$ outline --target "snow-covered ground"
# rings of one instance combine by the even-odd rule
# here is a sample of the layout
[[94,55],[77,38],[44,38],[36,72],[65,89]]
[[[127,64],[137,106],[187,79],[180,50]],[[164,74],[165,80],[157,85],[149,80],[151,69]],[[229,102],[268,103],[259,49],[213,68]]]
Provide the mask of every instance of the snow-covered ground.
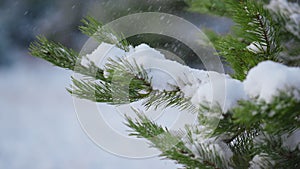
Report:
[[176,168],[172,161],[160,160],[159,157],[146,159],[133,159],[123,158],[112,155],[96,146],[85,134],[81,128],[76,116],[73,104],[72,98],[65,89],[70,83],[70,72],[54,67],[42,61],[31,60],[30,62],[18,61],[20,63],[9,69],[0,69],[0,153],[0,169],[22,169],[26,168],[35,169],[66,169],[70,168],[75,169],[111,169],[128,168],[133,169],[162,168],[166,169]]

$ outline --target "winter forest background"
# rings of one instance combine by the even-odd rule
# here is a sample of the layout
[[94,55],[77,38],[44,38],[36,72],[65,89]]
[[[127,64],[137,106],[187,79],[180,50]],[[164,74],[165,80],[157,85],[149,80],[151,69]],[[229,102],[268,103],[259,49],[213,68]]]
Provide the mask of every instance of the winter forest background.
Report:
[[[63,44],[78,51],[82,48],[88,37],[78,32],[78,26],[81,25],[80,20],[87,15],[91,15],[104,24],[126,15],[141,12],[159,12],[170,13],[186,19],[198,27],[211,29],[220,34],[228,33],[233,21],[222,17],[210,16],[186,11],[187,7],[183,0],[90,0],[86,1],[78,0],[61,1],[57,0],[35,0],[11,1],[1,0],[0,5],[0,94],[0,168],[16,169],[20,168],[43,169],[78,168],[82,169],[141,168],[178,168],[172,161],[161,161],[159,157],[144,159],[132,159],[115,156],[99,148],[86,136],[77,119],[72,98],[64,89],[70,85],[72,72],[54,67],[42,60],[31,57],[28,53],[29,43],[35,40],[37,35],[44,35],[49,39]],[[144,34],[128,38],[127,41],[134,46],[143,43],[148,43],[151,47],[165,50],[180,56],[189,67],[203,69],[202,63],[191,50],[180,42],[169,37],[150,34]],[[257,54],[257,42],[250,41],[250,45],[246,47],[250,52]],[[48,56],[49,52],[39,48],[39,43],[37,48],[31,47],[31,53],[40,55],[39,51]],[[247,31],[256,35],[257,29],[250,29],[254,22],[244,22],[250,27]],[[278,47],[276,42],[274,50],[270,51],[273,46],[267,46],[266,52],[275,53]],[[245,6],[246,16],[250,18],[249,11],[254,10]],[[232,64],[234,70],[243,66],[239,64]],[[224,67],[227,74],[233,70],[228,67]],[[120,149],[129,149],[119,143]],[[245,72],[237,70],[236,75],[242,72],[243,76]],[[260,12],[255,12],[255,19]],[[267,34],[264,39],[269,42]],[[240,38],[236,44],[244,40]],[[120,140],[110,140],[115,143]],[[259,14],[258,20],[262,20]],[[62,66],[67,65],[60,62]],[[266,50],[261,46],[262,51]],[[222,53],[226,55],[226,50]],[[66,52],[63,48],[59,48]]]
[[[144,168],[176,168],[171,161],[161,161],[157,158],[139,160],[127,159],[112,155],[102,150],[92,143],[82,130],[76,118],[71,97],[63,88],[69,86],[71,72],[54,67],[44,61],[29,56],[27,48],[30,42],[39,34],[43,34],[51,39],[62,43],[78,51],[88,38],[79,32],[77,28],[80,24],[80,19],[88,14],[92,15],[104,23],[128,14],[145,11],[157,11],[170,13],[178,15],[190,21],[199,27],[204,26],[211,28],[220,33],[226,33],[229,29],[231,21],[225,18],[214,18],[198,14],[183,11],[185,4],[181,2],[168,0],[161,1],[153,0],[142,1],[138,0],[72,0],[68,1],[52,0],[0,0],[0,7],[0,114],[0,168],[15,169],[23,168],[40,169],[64,169],[68,168],[79,169],[111,169],[120,167],[133,169]],[[175,43],[169,50],[178,50]],[[135,37],[141,40],[148,39],[144,37]]]

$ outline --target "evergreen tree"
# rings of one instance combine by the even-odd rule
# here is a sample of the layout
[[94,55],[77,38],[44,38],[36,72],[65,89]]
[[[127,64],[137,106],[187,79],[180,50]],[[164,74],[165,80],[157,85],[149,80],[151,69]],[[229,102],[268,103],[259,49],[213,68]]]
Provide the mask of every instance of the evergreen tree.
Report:
[[[46,60],[59,67],[75,71],[89,78],[85,81],[73,78],[72,89],[67,89],[71,94],[83,99],[111,104],[126,104],[129,97],[130,103],[144,99],[144,107],[166,107],[175,106],[198,114],[198,122],[196,126],[188,126],[184,129],[189,134],[184,138],[155,123],[140,112],[137,119],[127,118],[127,125],[133,130],[131,135],[149,140],[153,146],[161,151],[161,156],[172,160],[186,168],[295,168],[300,168],[300,80],[296,79],[300,72],[300,47],[300,8],[298,4],[284,0],[259,1],[249,0],[186,0],[190,11],[222,16],[231,18],[235,23],[230,34],[222,36],[209,30],[205,31],[218,52],[235,72],[225,79],[227,84],[225,89],[232,97],[228,97],[223,108],[218,101],[211,110],[205,99],[196,100],[192,95],[187,94],[185,86],[173,85],[171,89],[157,89],[151,77],[140,62],[122,58],[115,60],[109,60],[104,69],[97,67],[91,60],[87,65],[78,64],[79,54],[73,50],[69,49],[58,43],[52,42],[41,36],[31,44],[29,50],[32,55]],[[132,46],[119,35],[111,30],[101,29],[103,25],[91,17],[86,17],[80,29],[83,33],[94,38],[99,41],[115,45],[126,52],[131,50]],[[129,84],[128,97],[113,97],[114,92],[122,96],[122,82],[126,82],[128,78],[132,79]],[[210,130],[210,118],[215,112],[219,115],[215,117],[219,122],[214,130]],[[205,84],[191,80],[199,86],[194,90],[201,93],[205,91]],[[170,62],[165,59],[161,61],[184,70],[188,69],[178,63]],[[119,84],[113,84],[113,78],[118,80]],[[203,76],[212,73],[203,71]],[[176,142],[175,146],[169,145]]]

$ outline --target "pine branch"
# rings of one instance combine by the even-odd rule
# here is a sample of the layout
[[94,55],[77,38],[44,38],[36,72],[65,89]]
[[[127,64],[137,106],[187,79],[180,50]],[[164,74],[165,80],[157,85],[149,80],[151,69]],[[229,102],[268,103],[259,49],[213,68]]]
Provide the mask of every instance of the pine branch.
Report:
[[291,39],[296,38],[291,32],[286,29],[286,25],[289,19],[285,14],[279,12],[275,12],[271,10],[270,11],[274,20],[278,26],[279,28],[280,26],[280,34],[279,34],[282,39],[282,40],[287,41]]
[[246,49],[247,45],[247,44],[243,43],[243,39],[238,39],[230,35],[225,36],[227,37],[222,38],[214,44],[216,48],[219,52],[218,53],[225,58],[225,60],[234,71],[234,75],[230,75],[234,78],[241,80],[245,79],[248,71],[249,70],[260,62],[264,59]]
[[[230,15],[230,11],[228,10],[227,3],[223,0],[186,0],[185,1],[189,6],[188,11],[202,13],[207,14],[211,14],[221,16],[228,16]],[[237,2],[234,0],[229,0],[232,2]]]
[[[225,114],[223,119],[220,120],[218,127],[214,130],[214,134],[211,136],[221,136],[225,134],[225,142],[230,145],[231,148],[234,153],[233,160],[236,168],[248,168],[251,161],[254,156],[263,153],[270,155],[268,156],[276,163],[271,168],[296,168],[300,165],[297,161],[299,158],[299,150],[294,150],[292,151],[282,147],[281,142],[277,143],[276,139],[267,137],[269,140],[263,144],[260,142],[255,142],[256,137],[260,137],[261,133],[268,133],[272,136],[280,137],[283,134],[290,133],[299,129],[300,128],[299,124],[300,114],[299,100],[297,98],[299,91],[292,89],[288,89],[288,91],[281,91],[278,95],[274,97],[272,103],[267,103],[256,99],[248,101],[240,101],[238,106]],[[273,144],[273,147],[269,146]],[[273,163],[269,163],[270,166]]]
[[[117,98],[121,92],[125,97],[129,91],[129,100],[132,102],[143,98],[147,96],[152,89],[146,77],[147,75],[144,69],[136,65],[131,65],[124,60],[116,61],[115,62],[111,61],[107,66],[107,72],[111,72],[110,77],[104,77],[104,71],[97,66],[91,61],[86,65],[81,65],[81,59],[78,54],[74,50],[66,48],[62,44],[53,42],[48,40],[44,37],[40,36],[41,37],[37,37],[37,41],[31,43],[29,50],[31,55],[41,58],[59,67],[68,69],[89,77],[88,81],[89,80],[99,80],[99,83],[87,82],[77,80],[73,78],[73,86],[72,86],[74,90],[68,89],[68,91],[81,98],[99,102],[108,102],[112,103],[111,94],[113,90]],[[120,100],[114,99],[115,102],[120,103],[128,102],[128,98],[124,98]],[[121,85],[125,86],[128,81],[129,90],[122,90]],[[116,85],[116,81],[123,82]],[[113,76],[113,81],[114,85],[111,85]],[[130,82],[127,80],[131,78]],[[117,72],[119,73],[112,73]]]
[[[151,141],[153,147],[157,148],[163,153],[160,155],[169,159],[174,160],[180,164],[184,165],[184,167],[190,169],[201,168],[206,169],[210,168],[215,169],[219,169],[216,165],[208,160],[209,161],[199,161],[195,156],[185,145],[178,137],[173,135],[165,128],[165,129],[149,120],[145,115],[138,114],[138,118],[135,122],[131,118],[127,117],[127,126],[133,129],[133,131],[130,135],[139,137],[140,138],[145,138]],[[202,148],[204,149],[198,150],[203,152],[203,155],[212,157],[212,152],[208,152],[203,146]]]
[[136,64],[132,64],[127,61],[128,60],[120,59],[118,61],[110,60],[108,62],[105,66],[105,70],[106,74],[104,80],[96,81],[92,81],[91,79],[87,79],[87,81],[73,79],[73,85],[68,91],[79,98],[86,99],[97,102],[103,102],[111,104],[124,104],[136,101],[141,99],[147,97],[152,90],[150,83],[148,79],[147,74],[143,68],[135,63]]
[[[173,160],[187,168],[248,168],[256,155],[264,155],[274,161],[273,168],[299,168],[300,153],[298,149],[290,150],[282,146],[282,142],[279,138],[283,135],[300,129],[300,100],[295,97],[300,95],[300,91],[293,89],[285,91],[280,91],[279,95],[275,96],[272,102],[267,103],[256,98],[239,102],[238,106],[227,112],[222,112],[220,108],[212,111],[221,112],[223,118],[217,116],[219,123],[211,136],[221,140],[229,147],[233,153],[232,159],[228,160],[218,155],[217,149],[197,141],[189,132],[189,145],[177,135],[172,133],[140,114],[135,121],[128,117],[126,125],[133,129],[131,135],[147,139],[151,142],[153,147],[157,148],[162,152],[161,156]],[[97,102],[103,102],[111,104],[124,104],[144,99],[146,108],[163,106],[164,107],[174,106],[192,111],[198,111],[191,104],[189,99],[185,98],[179,87],[172,91],[163,91],[153,90],[151,86],[151,80],[148,76],[146,70],[135,62],[124,59],[114,60],[109,60],[104,69],[100,69],[92,62],[82,66],[78,53],[59,44],[48,40],[44,37],[38,37],[37,41],[32,43],[29,48],[31,55],[44,59],[57,66],[77,72],[87,77],[87,79],[79,80],[72,78],[73,84],[71,89],[66,89],[77,97]],[[294,50],[283,51],[284,56],[280,58],[282,32],[276,19],[272,18],[271,14],[265,9],[261,3],[253,0],[233,1],[228,2],[217,0],[191,2],[200,8],[196,10],[232,17],[237,24],[232,35],[221,37],[212,35],[215,45],[221,55],[225,57],[235,71],[234,78],[244,79],[248,70],[263,60],[272,60],[286,62],[295,62],[288,56],[295,56],[294,60],[299,60],[300,53],[296,47],[286,48]],[[122,36],[114,36],[117,35],[90,16],[82,21],[84,25],[80,27],[81,31],[99,41],[114,44],[125,51],[129,51],[129,46]],[[210,119],[206,118],[203,112],[209,107],[205,107],[199,110],[199,125],[203,125],[209,129]],[[268,135],[262,144],[254,141],[259,134]]]
[[85,17],[87,18],[82,19],[82,23],[85,25],[80,26],[79,29],[80,29],[82,33],[86,34],[88,36],[92,37],[96,40],[101,43],[103,42],[111,44],[115,44],[117,47],[126,51],[129,51],[129,44],[126,40],[123,35],[119,35],[111,29],[103,26],[103,25],[94,18],[90,16]]
[[295,40],[294,38],[290,37],[290,38],[283,46],[283,51],[279,54],[278,58],[280,62],[284,63],[286,65],[291,66],[295,66],[299,67],[300,65],[300,50],[299,46],[300,44],[300,40]]
[[282,1],[278,3],[279,8],[277,8],[273,9],[271,4],[266,7],[268,7],[273,18],[276,23],[280,29],[280,33],[279,31],[280,36],[284,41],[288,41],[292,39],[294,39],[298,41],[300,41],[300,35],[299,33],[300,29],[299,25],[296,20],[291,17],[292,16],[299,15],[299,4],[296,2],[287,1],[287,2]]
[[228,6],[232,14],[232,18],[236,25],[233,30],[233,35],[221,38],[220,37],[219,43],[215,43],[216,50],[219,50],[220,55],[225,57],[226,60],[235,71],[234,77],[242,81],[245,78],[248,71],[249,70],[260,62],[264,60],[271,60],[278,61],[278,54],[281,50],[281,48],[278,37],[278,28],[274,22],[268,10],[264,9],[263,4],[252,0],[246,0],[238,3],[234,2],[227,2]]
[[124,59],[112,60],[110,59],[105,66],[105,70],[106,78],[98,83],[96,81],[92,81],[92,79],[87,79],[87,81],[72,79],[73,83],[71,87],[68,91],[79,98],[86,99],[97,102],[105,102],[111,104],[124,104],[129,102],[133,102],[138,100],[145,99],[143,105],[148,109],[153,106],[156,110],[159,107],[178,107],[183,110],[184,109],[194,112],[198,111],[190,102],[190,100],[185,98],[182,92],[178,89],[171,91],[163,91],[153,90],[151,86],[151,81],[148,77],[146,70],[141,66],[134,61],[132,63]]
[[[151,79],[148,78],[146,70],[141,66],[134,61],[132,63],[124,59],[120,59],[116,61],[110,59],[108,64],[106,64],[106,69],[109,74],[108,78],[112,80],[113,78],[113,82],[116,86],[115,89],[120,89],[119,84],[126,84],[126,80],[128,83],[128,79],[131,79],[131,82],[129,86],[129,93],[135,93],[130,95],[131,101],[135,101],[140,99],[145,98],[143,105],[148,109],[153,106],[156,110],[159,107],[178,107],[181,109],[187,109],[191,111],[196,111],[194,106],[190,102],[190,100],[185,98],[183,94],[178,88],[172,91],[163,91],[153,90],[151,87]],[[114,93],[122,93],[121,91],[117,91],[117,92],[113,90]]]
[[52,63],[53,65],[71,70],[73,70],[76,65],[78,59],[78,53],[71,49],[69,49],[65,47],[61,44],[59,43],[55,43],[51,41],[48,41],[45,37],[41,36],[38,36],[36,41],[30,44],[29,49],[31,55],[48,61]]
[[[224,117],[219,120],[216,128],[213,128],[213,131],[208,135],[211,137],[215,137],[221,140],[228,145],[233,153],[231,165],[235,168],[249,168],[249,163],[253,157],[255,152],[253,149],[253,140],[256,136],[260,129],[259,124],[253,124],[253,126],[247,128],[241,124],[234,123],[233,112],[229,111],[222,115]],[[207,128],[210,128],[210,124],[206,123],[210,120],[202,116],[199,116],[199,125],[203,125]],[[216,107],[210,111],[221,112],[220,107]],[[208,107],[202,107],[202,111],[207,111],[211,109]]]
[[149,87],[151,86],[150,81],[150,80],[146,71],[143,67],[143,66],[138,65],[134,59],[132,63],[129,61],[125,59],[120,58],[116,60],[109,59],[107,64],[105,64],[105,69],[108,75],[107,79],[113,80],[115,81],[119,79],[123,79],[125,81],[130,81],[131,85],[135,85],[130,87],[133,89],[138,90],[144,90],[143,92],[147,94],[153,90]]
[[78,97],[79,98],[90,100],[96,102],[106,102],[111,103],[117,100],[113,100],[111,93],[111,88],[109,83],[102,82],[94,83],[90,81],[88,81],[78,80],[72,77],[72,80],[73,84],[70,89],[67,89],[69,93],[70,93]]
[[299,99],[296,99],[297,94],[299,94],[299,91],[291,89],[288,91],[281,91],[279,95],[274,97],[272,103],[266,103],[265,101],[261,101],[257,99],[248,101],[241,101],[237,107],[233,109],[233,115],[234,123],[243,126],[247,128],[251,128],[255,124],[259,124],[264,126],[263,130],[270,134],[288,133],[300,127],[300,103]]
[[240,3],[232,3],[230,4],[233,14],[233,18],[234,22],[238,24],[235,31],[238,37],[242,37],[246,41],[251,42],[258,42],[257,47],[259,48],[259,52],[263,53],[262,57],[264,57],[269,60],[276,60],[276,56],[280,50],[280,46],[278,38],[278,31],[279,29],[268,10],[264,8],[263,4],[252,0],[247,0]]
[[[195,126],[186,126],[187,135],[187,139],[186,141],[187,147],[188,147],[193,150],[193,152],[199,160],[209,166],[211,166],[215,168],[232,168],[232,167],[236,168],[236,165],[233,163],[231,154],[232,152],[230,149],[229,144],[224,142],[223,140],[210,134],[212,133],[206,131],[211,129],[210,128],[202,125],[203,124],[199,124]],[[221,134],[222,135],[225,133]]]
[[103,25],[94,18],[90,16],[87,16],[87,17],[81,20],[81,22],[84,24],[81,26],[79,26],[79,30],[84,34],[91,37],[98,31],[99,31],[99,30]]
[[242,128],[240,128],[235,135],[231,137],[228,141],[231,149],[234,153],[234,155],[232,159],[234,164],[235,164],[235,168],[248,168],[250,162],[254,156],[254,155],[256,152],[254,148],[254,140],[257,135],[258,131],[258,129],[254,127],[253,128],[252,130],[246,130]]
[[31,55],[45,60],[51,63],[56,66],[77,72],[78,73],[91,77],[93,77],[97,79],[104,80],[103,72],[104,71],[99,68],[92,62],[90,62],[87,66],[83,66],[80,62],[81,58],[80,58],[78,53],[71,49],[64,47],[62,44],[53,42],[48,40],[44,37],[42,36],[38,36],[36,41],[31,43],[29,49]]
[[269,136],[265,138],[264,137],[263,143],[262,143],[256,147],[257,150],[266,154],[273,160],[273,164],[272,168],[284,169],[287,168],[292,169],[296,169],[300,167],[300,151],[296,149],[294,150],[290,150],[283,146],[283,140],[277,135],[273,136]]
[[148,110],[150,107],[154,107],[156,109],[159,107],[177,107],[181,110],[189,110],[189,112],[197,112],[196,108],[194,107],[190,101],[190,99],[185,98],[183,93],[177,88],[176,90],[170,91],[161,91],[153,90],[145,100],[143,104]]

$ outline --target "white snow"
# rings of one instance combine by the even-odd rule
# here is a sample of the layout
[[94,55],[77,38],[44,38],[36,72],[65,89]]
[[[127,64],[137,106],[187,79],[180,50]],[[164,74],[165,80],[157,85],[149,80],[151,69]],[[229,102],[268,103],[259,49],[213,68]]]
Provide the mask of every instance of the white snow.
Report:
[[112,59],[115,60],[125,55],[126,52],[123,50],[119,48],[115,47],[115,45],[104,43],[100,44],[102,45],[96,46],[98,47],[89,54],[87,54],[82,58],[81,63],[83,65],[87,66],[90,62],[91,61],[97,64],[97,66],[103,69],[105,64],[106,62],[107,64],[108,59]]
[[285,16],[289,19],[286,24],[285,27],[289,32],[300,38],[300,7],[298,3],[299,2],[289,2],[286,0],[271,0],[269,4],[266,7],[271,10],[275,12],[279,12],[281,14]]
[[[134,52],[127,56],[128,58],[136,60],[137,63],[142,65],[147,69],[152,69],[149,73],[154,89],[163,90],[172,90],[172,86],[178,86],[187,98],[191,98],[191,102],[197,107],[205,102],[211,103],[213,105],[221,105],[223,112],[225,112],[235,106],[238,100],[258,97],[268,102],[272,101],[272,98],[278,94],[279,90],[288,90],[292,88],[300,89],[300,78],[298,78],[300,72],[300,68],[290,67],[271,61],[265,61],[260,63],[249,71],[245,81],[243,82],[233,79],[226,75],[217,73],[215,72],[193,69],[179,63],[164,58],[162,54],[147,45],[143,44],[142,47],[138,46]],[[225,92],[225,96],[221,94]]]
[[[212,87],[211,83],[206,83],[202,85],[200,85],[194,94],[191,100],[192,103],[196,105],[200,103],[204,103],[206,102],[213,103],[213,107],[218,105],[222,107],[222,112],[226,112],[231,108],[236,105],[237,101],[241,99],[247,99],[247,97],[245,93],[243,88],[243,84],[239,81],[234,79],[230,79],[228,78],[226,79],[225,80],[225,86],[221,86],[212,88]],[[226,98],[218,96],[218,94],[213,98],[213,93],[221,93],[225,93],[225,97]],[[220,84],[224,83],[224,82],[223,78],[222,81],[215,80],[214,83]],[[224,91],[220,90],[225,90],[225,92]]]
[[300,150],[300,131],[299,129],[289,134],[286,134],[282,135],[283,146],[282,144],[282,146],[287,148],[292,151],[294,151],[296,149]]
[[[193,143],[187,140],[185,141],[186,143],[187,148],[191,150],[195,156],[196,158],[200,158],[201,159],[203,155],[201,151],[201,148],[203,148],[207,151],[209,152],[213,152],[218,153],[213,155],[220,157],[223,161],[229,162],[224,164],[225,166],[225,168],[229,168],[229,164],[233,155],[233,153],[228,145],[222,141],[221,137],[218,138],[214,137],[207,137],[202,133],[204,132],[200,132],[200,134],[197,134],[193,133],[192,136]],[[202,130],[205,130],[205,127],[203,127]]]
[[250,164],[249,169],[259,169],[270,168],[274,162],[266,155],[268,154],[262,153],[258,155],[255,155],[251,161],[250,160]]
[[[126,59],[132,63],[135,62],[139,65],[143,66],[143,67],[147,72],[149,79],[151,79],[151,84],[154,90],[173,90],[176,85],[176,81],[172,75],[172,73],[168,72],[168,64],[165,64],[165,62],[169,62],[171,61],[165,59],[164,55],[162,54],[158,51],[152,48],[145,44],[142,44],[130,50],[126,55],[125,59]],[[173,63],[177,64],[179,63],[175,62]]]
[[266,51],[267,47],[266,45],[263,45],[258,42],[253,42],[248,46],[246,47],[248,50],[254,53],[261,53],[265,51]]
[[108,57],[112,56],[113,60],[117,55],[120,57],[125,56],[123,57],[132,63],[135,62],[147,71],[153,90],[168,91],[174,90],[175,86],[180,88],[183,92],[186,98],[191,98],[192,103],[197,107],[205,101],[209,103],[213,106],[220,105],[223,111],[225,112],[237,103],[235,101],[242,99],[246,99],[242,84],[240,81],[232,79],[227,75],[214,72],[194,69],[171,60],[166,59],[163,54],[145,44],[142,44],[134,48],[130,47],[130,52],[122,52],[119,48],[106,45],[108,44],[103,43],[91,54],[86,56],[92,61],[99,62],[99,58],[100,54],[104,49],[108,50],[102,60],[100,67],[103,67]]
[[132,63],[135,62],[139,65],[143,66],[147,72],[153,89],[162,91],[166,90],[167,91],[174,90],[175,87],[179,87],[187,99],[188,97],[196,107],[200,107],[200,104],[208,103],[211,106],[220,105],[224,113],[225,112],[235,106],[238,100],[244,99],[255,98],[261,99],[271,103],[273,97],[277,95],[280,90],[284,91],[293,88],[300,89],[300,78],[298,78],[300,72],[300,68],[290,67],[271,61],[265,61],[260,63],[249,71],[245,81],[243,82],[233,79],[227,75],[218,73],[216,72],[194,69],[171,60],[166,59],[163,54],[145,44],[142,44],[136,47],[131,47],[128,53],[114,46],[103,43],[91,54],[87,56],[90,60],[97,61],[98,56],[106,49],[105,55],[102,60],[100,66],[101,68],[105,64],[108,58],[114,59],[119,57],[123,57]]
[[[242,82],[232,78],[227,75],[215,72],[193,69],[174,61],[166,59],[163,54],[145,44],[142,44],[134,48],[130,47],[130,52],[121,52],[117,48],[115,52],[112,48],[111,53],[114,54],[122,53],[129,62],[135,62],[139,65],[142,65],[147,71],[153,88],[160,91],[167,90],[173,90],[175,86],[180,88],[186,98],[190,98],[192,103],[199,108],[200,104],[208,103],[211,106],[217,105],[221,106],[223,113],[225,113],[236,105],[238,100],[256,98],[267,102],[271,102],[273,97],[277,95],[280,90],[284,91],[293,88],[300,89],[300,68],[288,67],[282,64],[271,61],[265,61],[260,63],[249,71],[245,81]],[[196,142],[202,144],[210,150],[216,150],[221,157],[228,161],[232,158],[232,153],[225,143],[215,138],[207,138],[203,135],[199,135],[195,134],[195,138]],[[295,132],[292,136],[285,136],[285,145],[292,149],[293,149],[299,145],[299,132]],[[268,165],[268,158],[262,154],[254,157],[251,163],[251,168],[259,168],[259,165]],[[192,143],[186,143],[186,146],[196,155],[200,155],[197,149],[199,145]],[[207,112],[204,115],[208,114],[212,116],[216,116],[215,114]],[[268,116],[274,116],[273,111]],[[258,112],[253,112],[254,114]]]
[[260,63],[255,67],[250,70],[247,76],[245,81],[243,82],[245,91],[247,95],[253,98],[257,98],[265,100],[267,102],[271,102],[274,96],[278,95],[279,90],[283,90],[281,91],[292,89],[290,88],[300,89],[300,77],[299,79],[300,72],[300,68],[292,67],[288,67],[279,63],[274,62],[270,61],[265,61]]
[[[100,148],[91,141],[81,128],[75,112],[71,95],[64,89],[70,85],[70,77],[72,73],[55,67],[45,62],[33,65],[32,60],[28,64],[28,60],[22,59],[16,66],[9,69],[0,69],[0,75],[1,79],[0,88],[0,105],[1,109],[0,114],[0,131],[1,135],[0,144],[0,168],[18,169],[22,168],[39,169],[66,169],[70,168],[75,169],[116,169],[123,168],[138,169],[143,168],[147,169],[156,168],[162,168],[171,169],[180,167],[171,161],[163,161],[158,157],[143,159],[132,159],[116,156],[105,151]],[[127,149],[129,148],[119,143],[120,149]],[[125,127],[121,122],[119,128]],[[111,142],[118,142],[118,140],[111,140]]]
[[[68,86],[70,73],[64,73],[59,68],[53,71],[53,67],[48,65],[43,65],[33,70],[33,65],[27,65],[14,71],[0,71],[1,76],[4,80],[0,84],[0,105],[3,111],[0,114],[0,129],[3,137],[0,141],[1,156],[7,158],[0,158],[0,168],[18,168],[26,166],[32,168],[119,168],[120,166],[130,168],[158,168],[172,168],[177,167],[170,162],[161,162],[159,158],[140,160],[133,160],[125,159],[111,155],[99,149],[91,143],[81,130],[75,116],[71,96],[64,90],[64,86]],[[89,55],[92,59],[97,59],[96,55],[101,55],[102,50],[109,49],[108,56],[104,59],[103,63],[110,57],[118,58],[120,53],[124,56],[138,59],[138,63],[142,64],[146,67],[154,67],[157,72],[151,69],[152,84],[158,89],[162,90],[172,89],[172,85],[178,85],[187,98],[192,98],[193,104],[199,104],[205,100],[211,101],[213,93],[223,89],[223,85],[212,85],[215,84],[223,84],[223,78],[225,83],[226,98],[224,110],[227,110],[236,104],[237,100],[252,97],[257,97],[261,99],[270,100],[276,94],[278,89],[284,90],[291,86],[300,89],[300,68],[293,68],[269,61],[263,62],[250,70],[246,80],[242,82],[232,79],[226,75],[200,70],[192,69],[176,62],[164,59],[162,54],[146,45],[141,45],[135,48],[132,47],[128,53],[109,45],[101,44],[94,53]],[[221,156],[227,159],[231,158],[232,154],[226,147],[223,147],[223,143],[210,140],[206,140],[207,144],[213,142],[211,148],[217,149]],[[299,146],[299,130],[290,135],[285,137],[285,145],[293,149]],[[253,161],[252,166],[260,159],[258,155]],[[151,57],[156,59],[148,59],[145,57]],[[221,101],[216,99],[216,104]]]

